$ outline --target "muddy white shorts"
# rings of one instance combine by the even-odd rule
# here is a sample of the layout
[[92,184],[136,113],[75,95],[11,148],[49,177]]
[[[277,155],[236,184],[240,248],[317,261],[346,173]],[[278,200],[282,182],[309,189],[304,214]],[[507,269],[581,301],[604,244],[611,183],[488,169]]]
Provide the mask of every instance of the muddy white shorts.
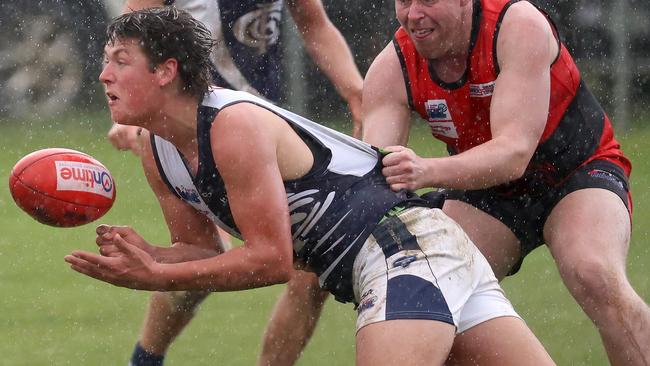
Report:
[[487,261],[459,226],[439,209],[415,207],[407,209],[396,215],[386,217],[372,233],[355,259],[353,271],[353,280],[357,313],[357,331],[366,325],[376,322],[398,319],[416,319],[441,321],[454,325],[459,333],[490,319],[503,316],[519,317],[505,296]]

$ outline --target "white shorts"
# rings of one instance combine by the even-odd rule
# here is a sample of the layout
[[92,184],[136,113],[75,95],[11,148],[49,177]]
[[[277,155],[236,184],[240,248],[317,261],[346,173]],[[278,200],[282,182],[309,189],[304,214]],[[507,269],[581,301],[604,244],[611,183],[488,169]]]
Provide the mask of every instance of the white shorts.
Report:
[[357,331],[366,325],[376,322],[398,319],[425,319],[441,321],[454,325],[459,333],[490,319],[503,316],[519,317],[505,296],[487,261],[459,226],[439,209],[417,207],[408,209],[395,216],[385,218],[367,240],[354,261],[353,280],[357,313]]

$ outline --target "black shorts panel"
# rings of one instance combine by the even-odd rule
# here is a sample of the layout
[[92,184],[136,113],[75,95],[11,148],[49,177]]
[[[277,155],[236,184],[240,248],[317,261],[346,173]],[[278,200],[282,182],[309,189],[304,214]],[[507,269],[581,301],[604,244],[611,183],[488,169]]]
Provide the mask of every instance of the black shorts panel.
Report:
[[521,258],[510,271],[509,275],[515,274],[519,269],[525,256],[540,245],[544,244],[543,229],[545,223],[552,210],[562,198],[575,191],[590,188],[601,188],[612,192],[619,196],[630,213],[632,207],[628,180],[622,168],[615,164],[604,160],[595,160],[577,169],[557,186],[547,185],[541,195],[524,194],[513,197],[505,195],[493,188],[481,190],[442,190],[449,200],[458,200],[469,204],[487,213],[502,222],[513,232],[520,242],[521,248]]

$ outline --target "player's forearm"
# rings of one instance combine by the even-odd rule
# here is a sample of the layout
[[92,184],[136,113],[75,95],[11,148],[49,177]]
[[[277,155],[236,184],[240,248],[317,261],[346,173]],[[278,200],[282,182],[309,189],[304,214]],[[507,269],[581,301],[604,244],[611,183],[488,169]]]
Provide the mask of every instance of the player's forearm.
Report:
[[160,7],[164,5],[164,0],[127,0],[123,6],[122,12],[125,13],[129,13],[129,12],[147,8],[156,7]]
[[243,246],[231,250],[215,257],[177,264],[158,264],[154,270],[158,277],[155,281],[159,291],[204,290],[219,292],[224,291],[235,291],[267,286],[287,282],[292,274],[292,258],[284,258],[280,255],[272,251],[261,253]]
[[461,189],[481,189],[494,186],[516,180],[522,176],[531,158],[531,153],[525,150],[519,150],[511,148],[506,141],[491,140],[460,154],[448,157],[427,159],[427,175],[430,179],[428,185],[432,187],[439,187]]
[[[379,105],[375,108],[365,108],[363,110],[364,117],[363,126],[363,141],[380,148],[397,145],[406,146],[409,140],[410,124],[410,112],[406,106],[384,103],[383,105]],[[364,107],[369,103],[364,102]]]
[[306,30],[302,33],[306,50],[314,61],[322,71],[331,81],[343,99],[347,101],[354,99],[361,100],[363,81],[362,77],[355,63],[351,52],[345,40],[339,31],[329,21],[320,27]]
[[170,247],[152,247],[152,249],[149,253],[157,263],[178,263],[199,260],[213,257],[222,253],[222,251],[217,249],[219,247],[217,243],[214,244],[214,249],[208,249],[194,245],[185,243],[175,243]]

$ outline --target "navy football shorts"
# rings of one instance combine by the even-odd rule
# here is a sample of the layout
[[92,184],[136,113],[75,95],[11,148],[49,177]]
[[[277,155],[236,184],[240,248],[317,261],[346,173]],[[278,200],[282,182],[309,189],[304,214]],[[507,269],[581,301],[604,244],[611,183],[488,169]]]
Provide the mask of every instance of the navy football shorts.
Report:
[[575,191],[590,188],[600,188],[613,192],[621,198],[630,213],[632,206],[628,180],[621,167],[611,162],[600,160],[595,160],[577,169],[567,178],[558,185],[545,184],[538,181],[532,191],[539,193],[528,193],[512,196],[505,195],[497,189],[493,188],[481,190],[454,190],[448,189],[442,190],[449,200],[459,200],[469,204],[489,214],[508,226],[519,240],[521,245],[521,257],[508,275],[512,275],[518,271],[525,256],[540,245],[544,244],[543,229],[545,223],[552,210],[562,198]]

